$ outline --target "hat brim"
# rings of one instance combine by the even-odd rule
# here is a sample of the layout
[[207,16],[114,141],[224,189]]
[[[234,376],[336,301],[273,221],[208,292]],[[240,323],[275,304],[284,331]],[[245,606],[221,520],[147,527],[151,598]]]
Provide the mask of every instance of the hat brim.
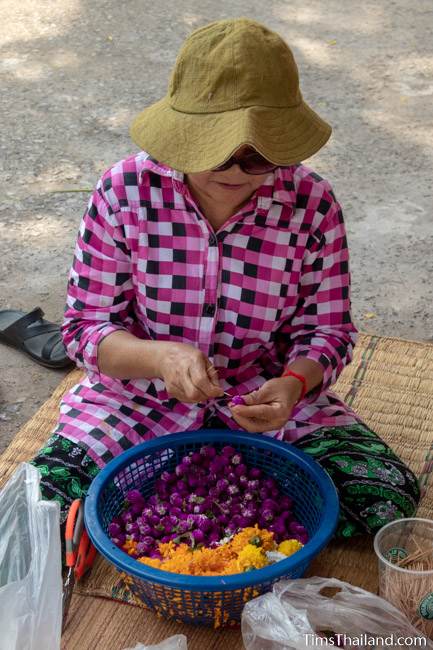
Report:
[[326,143],[332,132],[332,128],[303,101],[298,106],[287,108],[273,108],[254,106],[225,112],[202,114],[185,113],[172,109],[166,96],[163,99],[148,107],[135,118],[130,128],[131,139],[142,149],[159,161],[179,171],[186,173],[196,173],[213,169],[224,162],[243,144],[249,144],[268,160],[277,165],[289,165],[301,162],[315,153]]

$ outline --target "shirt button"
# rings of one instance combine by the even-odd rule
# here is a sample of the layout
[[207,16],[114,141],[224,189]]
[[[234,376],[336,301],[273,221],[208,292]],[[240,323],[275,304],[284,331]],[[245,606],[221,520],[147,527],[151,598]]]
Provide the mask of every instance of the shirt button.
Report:
[[217,245],[217,238],[215,234],[213,233],[212,232],[209,236],[209,245],[212,246]]
[[215,310],[216,308],[215,304],[205,304],[204,307],[203,311],[205,315],[209,316],[213,316],[215,314]]

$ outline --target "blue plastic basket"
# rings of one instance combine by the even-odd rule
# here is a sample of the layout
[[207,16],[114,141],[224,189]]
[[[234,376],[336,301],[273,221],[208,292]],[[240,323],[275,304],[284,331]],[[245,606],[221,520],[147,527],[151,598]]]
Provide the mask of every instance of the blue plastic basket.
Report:
[[[144,443],[127,451],[109,463],[92,482],[85,503],[85,522],[90,537],[97,550],[120,571],[126,574],[125,578],[135,597],[143,604],[158,614],[190,624],[216,627],[238,625],[245,602],[270,589],[273,583],[282,578],[301,578],[312,560],[329,541],[336,528],[339,512],[338,494],[328,474],[306,454],[288,444],[264,436],[229,430],[204,429],[191,432],[173,434]],[[264,568],[240,574],[212,577],[200,577],[177,574],[149,567],[128,556],[111,542],[107,532],[112,519],[121,512],[127,492],[134,488],[139,489],[146,499],[154,493],[154,484],[164,470],[171,472],[187,453],[199,450],[204,444],[212,444],[217,450],[228,444],[241,452],[248,467],[259,467],[265,474],[278,482],[281,492],[294,500],[294,515],[308,530],[309,542],[291,557]]]

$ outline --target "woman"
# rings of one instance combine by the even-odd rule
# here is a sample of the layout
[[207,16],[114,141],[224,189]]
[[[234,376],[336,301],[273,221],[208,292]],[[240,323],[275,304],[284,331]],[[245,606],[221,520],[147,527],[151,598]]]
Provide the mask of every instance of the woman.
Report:
[[[329,138],[332,128],[305,104],[300,93],[297,68],[290,49],[278,35],[254,21],[242,18],[215,22],[192,33],[179,53],[166,97],[143,111],[134,121],[130,134],[142,151],[110,167],[98,182],[82,221],[68,287],[67,306],[62,331],[68,354],[88,375],[64,397],[53,437],[33,462],[43,472],[42,494],[60,501],[63,521],[71,499],[85,494],[91,479],[107,462],[127,448],[156,436],[211,426],[244,430],[285,440],[310,454],[328,471],[339,491],[342,510],[337,535],[348,536],[373,531],[392,519],[413,514],[420,496],[416,477],[330,388],[351,358],[356,332],[350,316],[348,252],[342,212],[329,183],[299,162],[318,151]],[[235,406],[230,397],[241,394],[246,404]]]

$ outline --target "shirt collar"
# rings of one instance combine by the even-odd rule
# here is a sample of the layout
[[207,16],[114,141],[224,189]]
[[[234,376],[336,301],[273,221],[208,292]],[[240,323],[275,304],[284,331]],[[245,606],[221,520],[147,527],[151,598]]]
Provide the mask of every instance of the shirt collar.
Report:
[[[269,210],[272,202],[295,205],[296,201],[296,192],[294,184],[294,172],[297,166],[295,165],[285,168],[278,168],[266,177],[265,182],[256,191],[252,197],[257,198],[257,208],[264,210]],[[149,153],[143,151],[137,155],[138,181],[140,185],[142,181],[142,175],[147,171],[151,171],[165,177],[172,178],[175,190],[184,195],[186,191],[187,187],[184,177],[184,173],[176,170],[154,159]]]

